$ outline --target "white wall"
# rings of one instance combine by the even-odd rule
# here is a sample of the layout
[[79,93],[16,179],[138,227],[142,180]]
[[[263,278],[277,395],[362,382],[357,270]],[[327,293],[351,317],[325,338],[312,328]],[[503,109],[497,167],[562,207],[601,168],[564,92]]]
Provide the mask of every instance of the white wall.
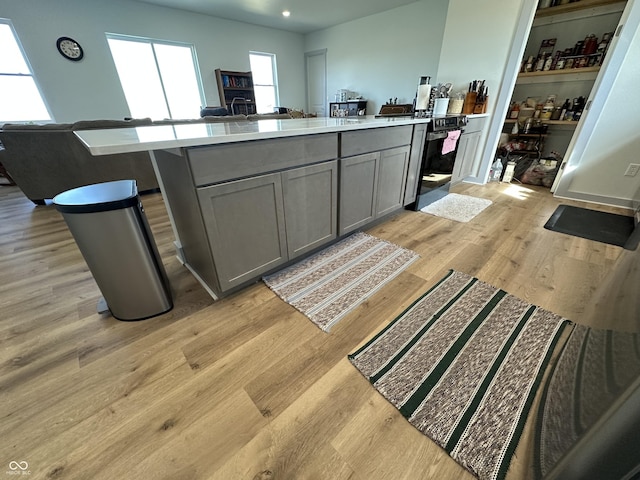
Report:
[[[193,43],[198,57],[207,105],[220,105],[214,73],[215,68],[249,71],[249,50],[276,53],[281,105],[301,108],[305,105],[304,40],[302,35],[143,3],[123,0],[66,0],[62,1],[40,0],[0,0],[0,17],[11,19],[56,122],[70,122],[82,119],[120,119],[130,115],[108,47],[104,32],[139,36]],[[78,63],[65,60],[56,50],[56,39],[61,36],[71,36],[83,46],[85,58]]]
[[568,160],[557,194],[561,196],[632,208],[636,208],[640,193],[640,174],[635,177],[625,177],[624,173],[630,163],[640,164],[640,131],[638,127],[637,115],[640,110],[640,97],[637,93],[637,87],[640,76],[640,32],[638,28],[640,21],[640,1],[630,0],[621,22],[625,24],[613,52],[608,54],[595,92],[591,109],[584,115],[582,129]]
[[514,75],[506,70],[511,52],[514,35],[518,26],[523,5],[537,0],[475,0],[471,3],[467,0],[449,0],[448,10],[437,79],[439,83],[453,83],[452,93],[468,91],[469,82],[476,80],[485,80],[485,84],[489,89],[489,95],[487,111],[490,115],[478,147],[482,162],[477,176],[470,180],[484,184],[495,152],[494,143],[499,132],[491,130],[494,115],[504,118],[504,101],[498,103],[498,95],[505,81],[508,93],[501,94],[510,97],[512,87],[509,83]]
[[452,92],[467,91],[469,82],[476,79],[486,80],[485,85],[489,87],[489,111],[493,112],[497,93],[503,78],[506,62],[510,49],[515,26],[520,13],[522,0],[475,0],[471,3],[467,0],[449,0],[449,5],[437,79],[441,83],[451,82],[453,86]]
[[327,81],[328,102],[334,101],[334,95],[340,88],[357,92],[368,100],[368,114],[377,114],[380,108],[391,97],[398,97],[398,103],[413,103],[420,75],[428,75],[435,79],[437,73],[448,2],[440,0],[423,0],[382,13],[366,17],[307,35],[305,39],[305,52],[327,48]]

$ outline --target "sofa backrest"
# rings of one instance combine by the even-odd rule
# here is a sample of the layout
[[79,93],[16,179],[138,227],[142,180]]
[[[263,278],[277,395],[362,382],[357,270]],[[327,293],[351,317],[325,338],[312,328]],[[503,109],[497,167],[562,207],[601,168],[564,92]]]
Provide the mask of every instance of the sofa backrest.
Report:
[[69,189],[100,182],[127,179],[136,179],[140,192],[159,188],[148,152],[139,152],[93,157],[74,134],[74,130],[98,128],[113,128],[151,124],[151,120],[144,119],[139,121],[84,121],[71,124],[57,124],[35,125],[6,124],[0,132],[0,139],[6,150],[3,163],[10,175],[28,198],[36,202],[52,198],[59,193]]

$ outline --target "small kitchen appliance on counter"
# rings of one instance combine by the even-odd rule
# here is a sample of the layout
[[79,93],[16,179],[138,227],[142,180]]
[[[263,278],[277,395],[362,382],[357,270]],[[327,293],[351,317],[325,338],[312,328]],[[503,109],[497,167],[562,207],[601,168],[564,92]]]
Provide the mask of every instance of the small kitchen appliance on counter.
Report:
[[430,83],[430,76],[421,76],[418,85],[416,97],[415,114],[416,117],[425,117],[429,116],[433,110],[432,99],[432,89]]

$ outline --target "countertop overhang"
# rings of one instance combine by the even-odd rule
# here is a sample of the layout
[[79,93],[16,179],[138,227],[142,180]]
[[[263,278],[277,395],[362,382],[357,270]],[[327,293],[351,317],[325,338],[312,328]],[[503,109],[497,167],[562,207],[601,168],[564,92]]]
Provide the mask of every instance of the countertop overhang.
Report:
[[108,129],[84,130],[74,131],[75,134],[94,156],[123,153],[242,142],[254,140],[278,138],[395,126],[410,125],[430,122],[431,118],[404,117],[400,118],[376,118],[371,115],[366,116],[338,118],[324,117],[296,119],[271,119],[252,121],[213,123],[198,123],[133,127]]

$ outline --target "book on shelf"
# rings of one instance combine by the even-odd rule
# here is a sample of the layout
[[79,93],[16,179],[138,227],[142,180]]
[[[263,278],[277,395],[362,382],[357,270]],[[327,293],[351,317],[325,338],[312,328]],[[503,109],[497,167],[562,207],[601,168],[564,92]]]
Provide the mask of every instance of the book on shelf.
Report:
[[222,77],[223,84],[225,88],[250,88],[252,87],[250,79],[247,77],[240,77],[224,74]]

